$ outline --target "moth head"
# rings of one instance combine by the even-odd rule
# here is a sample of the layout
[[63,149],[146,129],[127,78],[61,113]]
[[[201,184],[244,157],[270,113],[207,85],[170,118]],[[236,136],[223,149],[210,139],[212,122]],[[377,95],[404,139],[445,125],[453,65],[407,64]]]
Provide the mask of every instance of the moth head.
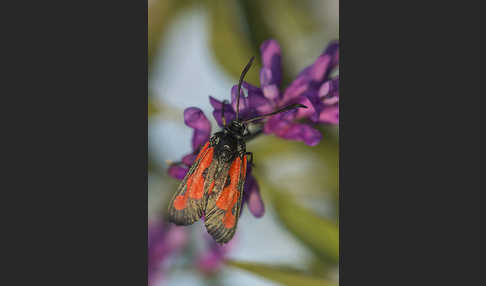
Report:
[[238,138],[239,138],[243,137],[246,129],[247,129],[246,124],[240,121],[234,120],[232,120],[228,126],[227,125],[226,130]]

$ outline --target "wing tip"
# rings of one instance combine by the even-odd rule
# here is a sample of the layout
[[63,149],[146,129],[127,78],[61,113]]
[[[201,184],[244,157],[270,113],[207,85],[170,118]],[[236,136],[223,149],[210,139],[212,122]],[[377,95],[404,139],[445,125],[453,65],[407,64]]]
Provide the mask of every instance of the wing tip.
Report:
[[186,209],[184,210],[175,210],[174,208],[170,207],[169,206],[168,220],[173,223],[177,225],[188,225],[192,224],[198,220],[199,220],[202,215],[202,211],[201,213],[195,212],[191,212]]
[[236,227],[237,226],[231,228],[227,228],[221,223],[217,221],[218,216],[211,216],[208,218],[207,216],[205,222],[205,226],[207,231],[216,242],[220,244],[224,244],[230,241],[233,237],[235,233]]

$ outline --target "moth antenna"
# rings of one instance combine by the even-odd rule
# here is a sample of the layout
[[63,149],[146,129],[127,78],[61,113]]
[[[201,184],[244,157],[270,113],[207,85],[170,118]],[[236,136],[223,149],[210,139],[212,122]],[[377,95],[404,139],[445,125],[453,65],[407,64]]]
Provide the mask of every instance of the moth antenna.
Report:
[[265,117],[277,114],[281,112],[282,112],[297,108],[306,108],[308,107],[302,104],[291,104],[276,111],[263,115],[256,117],[243,121],[243,123],[247,123],[264,118]]
[[236,120],[238,120],[239,116],[239,112],[240,92],[242,83],[244,78],[246,74],[250,68],[255,57],[253,55],[241,73],[238,85],[237,101],[236,106]]
[[226,120],[224,116],[225,104],[227,104],[227,100],[223,100],[222,105],[222,113],[221,117],[223,125],[224,126],[226,126]]

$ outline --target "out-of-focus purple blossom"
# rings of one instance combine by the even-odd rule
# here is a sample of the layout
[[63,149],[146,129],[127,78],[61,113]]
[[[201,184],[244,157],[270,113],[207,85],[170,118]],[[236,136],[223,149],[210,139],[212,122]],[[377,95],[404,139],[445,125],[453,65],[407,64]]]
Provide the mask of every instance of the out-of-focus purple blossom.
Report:
[[159,280],[163,279],[165,268],[164,262],[171,256],[179,251],[187,242],[187,234],[184,228],[168,224],[168,223],[162,220],[154,220],[149,222],[148,229],[148,285],[151,286],[156,284]]
[[[211,127],[207,118],[199,108],[191,107],[184,110],[184,119],[186,125],[194,129],[192,140],[192,152],[186,155],[178,162],[171,165],[168,170],[168,174],[175,179],[182,180],[185,176],[194,162],[202,146],[209,140],[211,132]],[[251,213],[256,217],[261,217],[264,212],[263,202],[260,195],[258,185],[251,173],[251,166],[247,168],[247,179],[245,183],[243,200],[242,205],[246,202]],[[227,121],[236,116],[230,104],[224,104],[215,99],[210,96],[210,103],[215,109],[213,113],[219,114],[219,120],[221,121],[221,112],[224,105],[225,111],[225,117]],[[250,115],[258,112],[251,107],[240,102],[240,109],[243,105],[245,109]],[[247,85],[251,88],[257,89],[258,88]],[[218,120],[218,118],[215,114],[215,119]]]
[[179,180],[182,180],[185,176],[187,173],[189,169],[190,168],[186,166],[188,165],[178,164],[174,164],[170,166],[168,170],[168,173],[170,176]]
[[200,254],[197,260],[197,266],[202,273],[210,274],[214,273],[220,269],[228,252],[233,248],[236,240],[236,237],[235,237],[227,243],[223,245],[218,244],[205,232],[205,240],[208,246],[208,247],[204,252]]

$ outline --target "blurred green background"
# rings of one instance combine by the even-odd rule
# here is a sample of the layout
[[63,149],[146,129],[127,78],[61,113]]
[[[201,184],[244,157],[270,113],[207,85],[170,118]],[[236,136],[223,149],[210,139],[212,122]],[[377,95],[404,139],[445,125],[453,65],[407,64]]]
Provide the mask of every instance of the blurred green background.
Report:
[[[260,53],[258,45],[271,37],[281,44],[284,89],[300,70],[314,61],[330,41],[338,38],[339,4],[337,0],[292,1],[286,0],[258,1],[186,1],[148,0],[149,120],[149,165],[148,204],[149,218],[159,215],[166,207],[167,201],[180,183],[167,175],[167,160],[176,161],[189,152],[192,130],[183,124],[183,110],[192,105],[202,109],[212,124],[214,133],[218,128],[212,116],[208,95],[221,99],[230,99],[230,88],[236,83],[243,67],[251,56],[256,56],[256,61],[245,80],[259,86]],[[222,269],[209,277],[199,272],[188,262],[191,249],[183,253],[189,257],[175,258],[160,285],[337,285],[339,256],[338,229],[338,127],[322,127],[323,139],[316,147],[310,147],[300,142],[287,141],[271,136],[262,136],[247,144],[247,150],[254,153],[256,166],[253,172],[259,183],[266,211],[262,218],[256,219],[245,209],[240,219],[234,245]],[[201,223],[187,227],[193,236],[205,231]]]

